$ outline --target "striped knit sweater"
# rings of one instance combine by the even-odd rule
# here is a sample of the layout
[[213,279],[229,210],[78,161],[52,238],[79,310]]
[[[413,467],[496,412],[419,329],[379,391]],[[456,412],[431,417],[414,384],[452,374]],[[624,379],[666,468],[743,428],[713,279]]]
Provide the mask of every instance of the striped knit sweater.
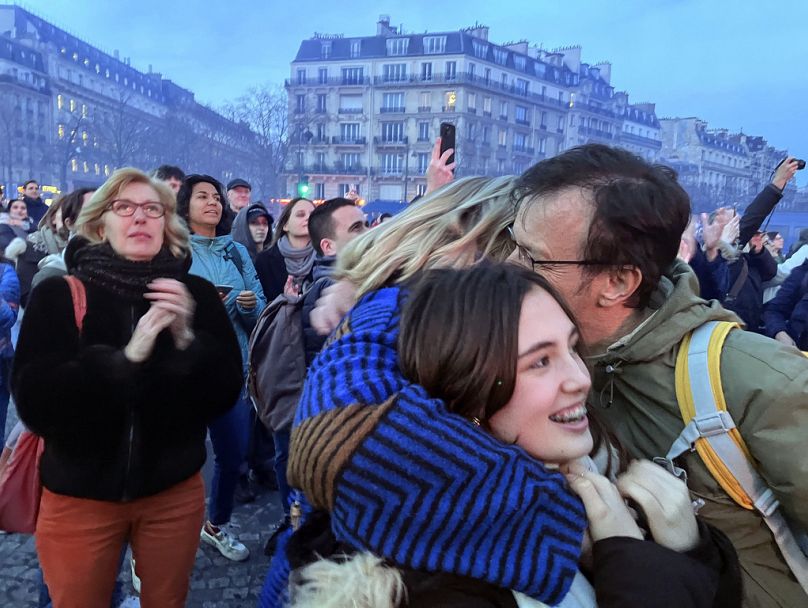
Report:
[[518,447],[504,445],[462,417],[449,413],[442,401],[430,398],[421,387],[408,382],[399,369],[397,351],[401,289],[388,287],[363,297],[337,332],[333,342],[317,357],[310,368],[292,432],[288,473],[291,486],[300,488],[315,508],[330,510],[337,539],[384,557],[397,566],[430,571],[442,571],[481,579],[555,606],[564,597],[576,573],[585,521],[582,504],[567,488],[562,475],[549,471]]

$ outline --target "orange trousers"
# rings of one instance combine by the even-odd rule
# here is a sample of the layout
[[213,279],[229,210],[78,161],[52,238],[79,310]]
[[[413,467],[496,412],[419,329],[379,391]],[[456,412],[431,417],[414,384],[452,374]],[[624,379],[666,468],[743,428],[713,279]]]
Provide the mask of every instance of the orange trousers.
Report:
[[127,502],[110,502],[70,497],[43,490],[35,537],[38,555],[54,608],[108,608],[114,588],[122,547],[127,540],[131,545],[141,583],[141,607],[146,608],[182,608],[185,604],[204,517],[204,487],[201,475],[197,473],[188,479],[156,495]]

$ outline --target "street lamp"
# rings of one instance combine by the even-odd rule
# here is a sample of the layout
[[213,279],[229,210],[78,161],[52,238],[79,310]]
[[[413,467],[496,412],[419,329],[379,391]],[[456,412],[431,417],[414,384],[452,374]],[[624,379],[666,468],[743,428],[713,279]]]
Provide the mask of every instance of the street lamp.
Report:
[[[303,181],[303,152],[302,150],[304,142],[307,146],[313,137],[311,131],[306,128],[301,126],[298,130],[298,180],[296,189],[299,197],[305,197],[309,192],[308,183]],[[305,191],[305,195],[300,193]]]

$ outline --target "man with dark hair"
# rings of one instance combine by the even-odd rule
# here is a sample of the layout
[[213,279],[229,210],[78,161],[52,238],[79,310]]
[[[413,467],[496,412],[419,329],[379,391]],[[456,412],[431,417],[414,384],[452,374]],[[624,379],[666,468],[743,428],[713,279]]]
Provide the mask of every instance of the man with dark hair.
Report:
[[[599,407],[633,457],[664,457],[684,428],[675,388],[674,365],[683,337],[709,321],[738,321],[734,314],[699,298],[696,277],[685,263],[675,261],[680,239],[690,214],[689,198],[670,169],[652,166],[628,152],[599,145],[585,145],[536,164],[519,179],[514,193],[517,209],[513,232],[517,247],[514,257],[544,275],[559,289],[577,315],[593,372],[592,405]],[[786,515],[795,525],[808,530],[808,455],[804,447],[808,431],[808,362],[797,350],[751,332],[731,331],[722,350],[720,374],[727,407],[763,477]],[[728,534],[738,552],[744,577],[745,606],[808,606],[808,596],[794,578],[760,513],[737,506],[714,479],[697,453],[691,451],[682,457],[691,491],[707,502],[699,515]]]
[[41,199],[39,191],[39,184],[35,180],[31,179],[24,183],[23,187],[24,201],[26,205],[29,218],[32,226],[36,227],[49,208]]
[[320,335],[310,325],[310,314],[323,290],[333,283],[330,279],[337,255],[346,244],[367,230],[364,214],[354,201],[344,198],[334,198],[326,201],[314,209],[308,220],[308,228],[311,242],[316,254],[313,270],[314,283],[304,298],[303,317],[304,340],[306,355],[306,365],[308,366],[323,346],[327,336]]
[[185,173],[179,167],[170,165],[162,165],[153,171],[152,176],[156,179],[165,183],[176,195],[180,188],[185,178]]

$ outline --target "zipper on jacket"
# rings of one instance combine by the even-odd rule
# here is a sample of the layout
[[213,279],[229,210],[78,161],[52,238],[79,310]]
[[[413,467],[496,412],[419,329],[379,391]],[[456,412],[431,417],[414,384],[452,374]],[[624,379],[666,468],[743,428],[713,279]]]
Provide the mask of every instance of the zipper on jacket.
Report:
[[[123,501],[130,501],[129,484],[129,479],[131,470],[133,449],[134,429],[134,410],[130,400],[127,404],[128,445],[128,449],[126,467],[124,477],[124,488]],[[136,326],[135,319],[135,307],[133,303],[130,307],[130,339],[134,332]]]

